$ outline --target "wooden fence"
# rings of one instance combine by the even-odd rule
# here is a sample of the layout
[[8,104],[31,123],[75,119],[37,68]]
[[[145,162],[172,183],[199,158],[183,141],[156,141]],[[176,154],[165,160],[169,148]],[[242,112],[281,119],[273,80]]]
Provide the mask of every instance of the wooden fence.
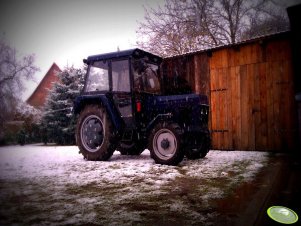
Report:
[[210,128],[212,135],[213,145],[213,149],[234,150],[272,150],[295,149],[297,146],[297,113],[294,95],[294,87],[292,66],[291,49],[288,33],[277,35],[259,39],[236,45],[198,52],[192,54],[166,59],[163,65],[163,71],[166,76],[172,76],[176,73],[184,77],[192,85],[194,92],[205,94],[210,98]]

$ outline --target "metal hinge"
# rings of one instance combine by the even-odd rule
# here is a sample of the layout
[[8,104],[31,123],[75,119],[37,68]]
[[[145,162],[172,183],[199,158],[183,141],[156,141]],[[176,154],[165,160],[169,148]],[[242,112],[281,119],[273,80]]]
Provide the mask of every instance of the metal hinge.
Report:
[[224,88],[221,88],[223,89],[218,89],[211,90],[209,91],[213,92],[226,91],[228,89]]
[[229,130],[211,130],[211,132],[229,132]]

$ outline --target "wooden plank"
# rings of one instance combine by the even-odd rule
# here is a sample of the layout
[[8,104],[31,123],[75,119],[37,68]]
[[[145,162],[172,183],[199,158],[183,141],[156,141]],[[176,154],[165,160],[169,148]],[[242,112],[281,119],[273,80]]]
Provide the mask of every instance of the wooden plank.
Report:
[[211,69],[210,72],[210,81],[211,79],[210,84],[210,90],[214,90],[218,88],[216,83],[217,77],[217,70],[215,69]]
[[197,92],[196,91],[195,87],[196,88],[194,72],[194,58],[193,56],[189,56],[188,58],[187,56],[187,62],[186,62],[188,69],[186,72],[186,73],[189,78],[191,82],[190,84],[192,87],[193,92]]
[[[209,117],[210,119],[210,130],[212,131],[216,129],[216,118],[217,104],[216,97],[215,93],[210,93],[210,109],[211,109]],[[210,80],[210,90],[211,90],[215,89],[216,85],[215,83],[216,79],[215,77],[216,71],[215,69],[211,69]],[[213,131],[211,134],[212,138],[212,148],[215,149],[216,149],[216,145],[217,139],[216,135]]]
[[[218,98],[219,105],[218,103],[219,108],[218,113],[218,128],[222,130],[226,129],[225,128],[224,121],[225,116],[224,113],[225,109],[224,111],[224,91],[217,91],[219,99]],[[224,69],[219,69],[218,78],[218,89],[223,90],[224,87],[223,82],[224,73]],[[222,144],[222,141],[221,142]]]
[[255,67],[254,64],[248,64],[247,67],[247,76],[246,74],[247,80],[247,88],[248,92],[247,105],[246,109],[248,117],[247,125],[248,131],[248,150],[255,150],[255,115],[256,111],[254,108],[254,81],[255,75],[254,77],[255,71],[254,72]]
[[281,147],[279,148],[283,149],[281,150],[288,149],[288,142],[289,138],[288,137],[288,133],[290,136],[291,131],[289,131],[288,124],[288,120],[289,120],[286,116],[291,114],[289,106],[291,101],[288,96],[289,96],[289,84],[287,70],[285,67],[286,66],[284,62],[282,60],[281,64],[282,68],[281,72],[281,76],[278,83],[279,89],[279,103],[280,107],[281,107],[279,112],[280,124],[280,136],[282,141],[281,143]]
[[281,79],[283,71],[283,65],[281,61],[274,61],[276,62],[271,62],[271,71],[273,79],[273,91],[272,89],[273,95],[273,102],[274,122],[274,150],[281,150],[282,144],[282,138],[281,134],[282,132],[282,128],[281,124],[284,124],[281,120],[280,113],[280,108],[282,108],[281,103],[280,105],[281,95],[280,91],[281,87]]
[[283,147],[281,148],[291,150],[298,145],[296,140],[297,134],[296,132],[298,128],[297,125],[298,124],[296,106],[294,92],[293,75],[291,62],[287,60],[284,61],[282,61],[283,70],[282,72],[280,96],[281,96],[280,103],[281,107],[280,111],[280,115],[282,123],[281,128],[282,126]]
[[[221,97],[221,93],[218,91],[214,93],[216,93],[217,101],[216,119],[216,128],[217,130],[221,130],[222,128],[221,121],[222,123],[222,115],[223,105]],[[221,77],[222,77],[221,73],[221,69],[217,69],[217,74],[216,78],[217,89],[221,89]],[[223,149],[222,146],[222,134],[218,132],[217,135],[217,149]]]
[[[224,130],[224,116],[225,118],[224,109],[224,91],[217,91],[218,97],[219,106],[218,119],[218,127],[220,130]],[[225,148],[224,145],[224,134],[223,132],[219,132],[219,149],[223,150]],[[219,69],[219,89],[222,90],[223,88],[222,82],[223,84],[224,71],[223,69]]]
[[267,94],[266,83],[267,63],[261,63],[257,66],[259,66],[258,73],[258,83],[256,87],[258,87],[259,93],[260,117],[255,119],[257,123],[255,123],[256,129],[257,129],[255,133],[256,141],[256,149],[259,150],[267,150],[267,136],[268,138],[267,129],[268,125],[267,124]]
[[[212,92],[211,95],[211,112],[210,116],[211,120],[211,131],[217,130],[216,113],[217,115],[217,102],[216,93]],[[217,140],[216,133],[212,132],[212,144],[213,148],[216,148],[217,146]]]
[[233,150],[233,146],[232,141],[233,137],[232,132],[232,94],[231,83],[230,68],[226,68],[225,75],[224,79],[225,79],[226,90],[225,97],[226,98],[225,103],[225,108],[227,111],[225,120],[226,120],[225,124],[225,128],[226,128],[228,132],[227,131],[226,141],[225,145],[226,145],[228,150]]
[[223,76],[222,80],[223,86],[224,91],[221,91],[223,108],[223,112],[222,116],[223,124],[222,122],[223,130],[225,131],[223,134],[223,145],[224,149],[229,150],[231,149],[229,139],[230,139],[231,129],[228,122],[230,120],[231,102],[229,95],[230,90],[229,89],[229,71],[228,66],[227,68],[223,68]]
[[219,130],[220,130],[220,121],[219,123],[220,115],[220,100],[219,93],[214,91],[214,90],[218,90],[220,88],[219,83],[220,83],[219,78],[219,76],[220,70],[218,68],[214,69],[215,72],[213,78],[214,76],[213,87],[211,94],[213,97],[215,104],[215,108],[212,113],[213,114],[212,121],[212,128],[214,131],[213,133],[214,137],[214,143],[215,149],[221,149],[220,144],[221,144],[220,137],[220,133],[215,131]]
[[249,138],[248,133],[249,135],[249,104],[248,106],[249,100],[248,102],[249,96],[248,82],[247,75],[247,67],[246,65],[242,65],[241,67],[240,65],[240,79],[241,105],[241,113],[240,111],[241,117],[241,144],[240,149],[244,150],[248,150]]
[[237,150],[241,149],[241,100],[240,79],[240,67],[238,66],[236,67],[232,67],[230,68],[231,86],[231,92],[232,96],[231,100],[232,104],[231,107],[231,111],[232,137],[232,147]]
[[258,137],[260,133],[261,113],[260,104],[260,83],[259,64],[257,63],[253,65],[254,69],[254,100],[252,112],[254,120],[254,141],[255,145],[254,149],[256,150],[260,150],[258,148],[258,140],[259,138]]
[[195,92],[198,94],[202,93],[201,92],[201,78],[202,74],[200,72],[200,66],[199,68],[200,62],[199,57],[198,55],[194,55],[193,57],[194,63],[194,71],[193,69],[194,73],[195,87]]
[[229,120],[229,124],[231,124],[231,133],[232,139],[230,140],[230,144],[232,148],[233,149],[237,149],[237,144],[236,140],[238,139],[237,136],[237,105],[238,107],[237,100],[237,82],[235,70],[235,67],[230,67],[229,70],[229,87],[231,98],[231,104],[230,108],[231,112],[230,114],[231,116]]
[[218,70],[218,90],[215,91],[218,97],[218,101],[217,120],[217,129],[223,132],[219,132],[218,133],[218,141],[219,149],[226,149],[226,141],[225,132],[224,132],[227,128],[226,127],[225,122],[227,118],[226,109],[226,83],[227,82],[225,76],[226,76],[225,72],[226,68],[221,68],[219,69]]
[[275,124],[274,116],[274,112],[273,93],[273,75],[272,73],[273,71],[271,62],[267,62],[267,72],[266,80],[267,100],[267,131],[268,137],[267,141],[268,141],[267,145],[267,149],[270,150],[274,150],[275,147],[274,142],[275,137],[274,136],[274,122]]

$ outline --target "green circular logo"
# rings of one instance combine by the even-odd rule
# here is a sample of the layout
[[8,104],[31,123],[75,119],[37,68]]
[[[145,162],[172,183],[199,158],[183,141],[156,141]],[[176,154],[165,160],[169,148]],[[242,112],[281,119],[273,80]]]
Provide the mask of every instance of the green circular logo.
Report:
[[286,207],[280,206],[271,206],[267,211],[268,216],[275,221],[284,224],[292,224],[297,222],[298,220],[298,215],[292,210]]

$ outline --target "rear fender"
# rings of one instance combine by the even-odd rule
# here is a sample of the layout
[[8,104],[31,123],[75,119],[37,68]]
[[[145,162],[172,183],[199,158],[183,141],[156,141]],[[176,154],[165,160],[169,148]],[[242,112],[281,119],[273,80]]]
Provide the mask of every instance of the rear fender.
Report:
[[86,105],[97,104],[95,105],[100,104],[104,106],[115,129],[118,132],[122,131],[124,127],[124,123],[119,113],[114,104],[113,100],[104,94],[99,94],[97,95],[83,95],[76,98],[74,102],[73,112],[75,115],[80,113],[85,107]]

